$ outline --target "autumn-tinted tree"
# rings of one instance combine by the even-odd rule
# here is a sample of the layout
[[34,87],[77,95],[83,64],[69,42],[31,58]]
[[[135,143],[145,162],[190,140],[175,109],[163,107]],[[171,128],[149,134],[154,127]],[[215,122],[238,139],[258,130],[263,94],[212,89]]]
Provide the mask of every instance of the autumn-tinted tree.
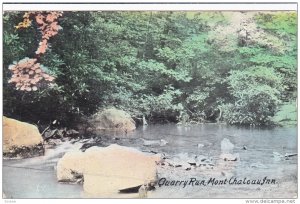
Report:
[[[33,121],[58,119],[71,124],[79,116],[94,114],[97,109],[112,106],[126,110],[137,120],[143,116],[153,122],[179,121],[210,122],[223,121],[231,124],[256,125],[270,124],[283,103],[295,101],[297,86],[296,73],[297,69],[296,12],[125,12],[64,12],[61,19],[57,14],[47,20],[47,15],[52,12],[42,12],[28,15],[24,17],[24,13],[8,12],[4,14],[4,66],[12,70],[4,69],[4,113],[13,117],[29,119]],[[28,92],[14,90],[17,84],[21,90],[37,90]],[[53,81],[55,76],[55,83],[49,87],[49,82]],[[59,25],[63,28],[58,35]],[[14,65],[9,66],[13,61],[17,61]],[[22,59],[22,63],[17,62]]]

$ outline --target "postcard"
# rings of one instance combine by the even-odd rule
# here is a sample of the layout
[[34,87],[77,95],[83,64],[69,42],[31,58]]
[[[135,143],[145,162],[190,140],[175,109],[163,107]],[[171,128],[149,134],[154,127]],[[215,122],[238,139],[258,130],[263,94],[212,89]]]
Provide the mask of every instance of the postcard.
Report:
[[298,95],[297,68],[297,17],[297,3],[239,3],[163,2],[41,3],[3,3],[3,53],[2,88],[3,92],[2,141],[2,198],[8,202],[17,199],[44,199],[139,198],[146,199],[151,198],[246,199],[247,203],[270,202],[274,199],[280,199],[285,203],[294,203],[298,195],[298,167],[297,100]]

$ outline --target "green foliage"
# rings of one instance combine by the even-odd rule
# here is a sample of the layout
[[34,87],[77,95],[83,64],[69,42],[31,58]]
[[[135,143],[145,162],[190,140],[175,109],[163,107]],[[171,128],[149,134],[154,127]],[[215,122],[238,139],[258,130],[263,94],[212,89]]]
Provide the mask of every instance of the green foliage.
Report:
[[256,20],[259,26],[264,29],[267,30],[275,32],[279,35],[282,36],[287,36],[291,35],[295,36],[297,32],[297,13],[295,12],[276,12],[272,13],[261,13],[256,16]]
[[270,123],[271,116],[274,116],[277,106],[280,102],[279,98],[281,89],[281,78],[275,73],[273,69],[268,68],[264,67],[251,67],[242,71],[238,70],[229,72],[231,75],[227,78],[230,88],[230,92],[234,97],[234,103],[225,105],[225,110],[224,114],[230,124],[246,124],[259,125],[266,124]]
[[[222,110],[222,120],[232,124],[249,124],[262,125],[272,123],[272,119],[282,101],[295,100],[297,85],[296,73],[297,73],[296,13],[290,12],[257,13],[253,16],[241,13],[229,12],[118,12],[65,12],[59,23],[63,29],[50,42],[51,46],[40,60],[47,67],[44,71],[56,77],[55,85],[32,93],[22,93],[13,89],[7,82],[11,75],[7,69],[3,70],[4,82],[3,86],[4,104],[4,114],[12,117],[36,122],[40,120],[45,122],[56,119],[71,124],[79,116],[93,114],[97,109],[112,106],[125,110],[137,119],[144,116],[152,122],[163,121],[217,121]],[[25,56],[34,57],[39,41],[39,33],[34,25],[26,29],[17,30],[13,27],[22,21],[23,12],[6,12],[3,16],[3,67],[7,67],[11,62],[20,60]],[[236,17],[237,15],[247,19],[250,39],[240,35],[241,26]]]
[[278,125],[285,126],[293,126],[297,125],[297,106],[295,102],[289,102],[287,103],[282,104],[284,105],[279,106],[279,108],[275,115],[272,119],[272,123],[273,122]]
[[183,106],[182,105],[178,99],[179,99],[182,93],[180,90],[176,89],[171,85],[167,85],[169,86],[166,86],[162,94],[161,94],[155,98],[150,98],[151,102],[152,109],[151,111],[156,114],[159,113],[166,117],[174,116],[173,117],[177,116],[179,112],[183,110]]

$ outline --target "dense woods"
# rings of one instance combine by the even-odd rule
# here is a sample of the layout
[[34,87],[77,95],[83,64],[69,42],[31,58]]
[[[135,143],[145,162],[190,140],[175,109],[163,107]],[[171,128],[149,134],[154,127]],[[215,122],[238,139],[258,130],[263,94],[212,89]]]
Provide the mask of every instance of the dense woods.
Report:
[[136,121],[140,121],[144,117],[152,123],[165,122],[196,123],[201,122],[222,122],[241,125],[265,125],[278,124],[282,120],[278,114],[283,109],[293,109],[297,95],[297,19],[296,12],[96,12],[81,12],[63,12],[62,16],[57,16],[57,22],[61,29],[55,35],[47,40],[46,52],[38,58],[41,70],[50,83],[45,80],[30,90],[17,90],[15,84],[9,83],[14,73],[8,68],[26,57],[34,59],[42,38],[40,25],[34,21],[26,27],[19,29],[15,27],[24,20],[24,12],[4,12],[3,17],[3,97],[4,115],[34,123],[46,123],[57,119],[61,124],[69,126],[84,116],[89,116],[99,109],[114,106],[131,114]]

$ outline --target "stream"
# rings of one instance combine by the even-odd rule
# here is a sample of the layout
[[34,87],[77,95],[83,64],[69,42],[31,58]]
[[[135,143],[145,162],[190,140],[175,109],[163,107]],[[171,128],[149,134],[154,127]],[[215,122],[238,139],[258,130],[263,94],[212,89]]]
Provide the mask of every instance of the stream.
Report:
[[[164,166],[157,167],[159,178],[165,178],[169,180],[188,180],[194,178],[208,181],[211,178],[222,180],[231,178],[257,180],[265,177],[276,180],[276,184],[254,185],[228,185],[172,186],[162,185],[147,194],[149,198],[293,198],[297,196],[297,156],[285,157],[279,159],[274,157],[274,152],[283,155],[297,153],[297,127],[275,128],[246,128],[230,126],[219,124],[205,124],[186,126],[178,126],[174,124],[166,124],[164,125],[151,125],[139,128],[135,131],[130,133],[105,133],[111,138],[111,143],[133,147],[143,151],[149,151],[161,153],[171,156],[181,153],[187,153],[191,155],[202,155],[212,158],[216,165],[212,168],[193,168],[189,171],[179,168]],[[68,184],[58,183],[56,179],[56,163],[66,152],[80,148],[83,143],[79,141],[72,144],[72,141],[65,141],[53,148],[46,149],[45,156],[19,160],[3,160],[3,191],[7,198],[86,198],[82,185],[78,184]],[[234,152],[239,154],[239,161],[225,162],[220,159],[221,149],[221,141],[225,138],[229,139],[234,145]],[[168,142],[165,146],[144,146],[143,140],[164,140]]]

